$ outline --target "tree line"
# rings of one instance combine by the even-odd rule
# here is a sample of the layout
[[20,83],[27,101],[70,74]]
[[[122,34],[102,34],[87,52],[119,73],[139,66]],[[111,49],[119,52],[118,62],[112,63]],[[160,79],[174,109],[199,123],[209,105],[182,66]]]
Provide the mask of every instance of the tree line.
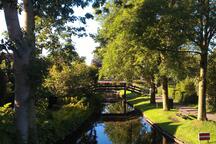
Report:
[[[101,44],[95,51],[95,61],[102,64],[100,71],[101,78],[115,79],[119,80],[124,79],[130,81],[141,79],[149,83],[149,87],[152,89],[151,98],[151,103],[155,103],[156,83],[161,86],[161,93],[163,101],[163,110],[169,110],[168,97],[174,93],[168,94],[169,83],[179,83],[178,88],[182,84],[184,79],[188,86],[195,87],[191,89],[192,93],[196,95],[195,89],[197,89],[198,101],[198,120],[206,120],[206,112],[207,90],[209,95],[208,100],[212,101],[215,97],[215,94],[211,93],[216,90],[211,86],[215,80],[210,73],[216,70],[211,66],[209,66],[209,74],[207,78],[207,66],[213,62],[215,50],[216,22],[216,2],[213,0],[185,0],[181,1],[171,0],[166,1],[160,0],[114,0],[108,2],[102,7],[97,10],[98,15],[97,19],[101,22],[102,27],[95,39]],[[187,90],[186,96],[191,90]],[[194,79],[193,83],[190,78]]]

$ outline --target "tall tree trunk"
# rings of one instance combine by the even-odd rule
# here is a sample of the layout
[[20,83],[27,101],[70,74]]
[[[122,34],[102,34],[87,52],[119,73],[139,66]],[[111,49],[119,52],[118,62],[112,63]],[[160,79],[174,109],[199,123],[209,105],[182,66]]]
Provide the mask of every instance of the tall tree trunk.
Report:
[[199,85],[199,90],[198,107],[198,115],[197,119],[200,120],[205,120],[207,119],[206,114],[206,82],[207,66],[207,60],[208,54],[207,49],[205,50],[203,50],[201,56],[200,64],[200,68]]
[[168,101],[168,80],[166,76],[162,76],[162,94],[163,108],[164,111],[168,111],[169,110]]
[[156,103],[155,99],[156,91],[156,86],[154,80],[154,76],[152,76],[151,79],[150,83],[151,87],[150,96],[150,102],[151,104],[155,104]]
[[[27,47],[30,52],[29,55],[30,56],[28,70],[30,70],[29,68],[31,65],[31,61],[35,60],[34,59],[33,55],[32,55],[36,48],[35,47],[35,33],[34,35],[35,26],[33,4],[33,0],[23,0],[24,2],[24,13],[23,11],[24,17],[24,29],[27,34],[27,37],[26,37],[28,44],[29,47]],[[37,130],[36,123],[36,118],[35,105],[34,92],[32,89],[32,85],[30,91],[29,95],[30,99],[29,100],[29,119],[28,117],[29,124],[29,135],[28,139],[29,143],[34,144],[38,144]],[[30,85],[33,83],[29,84]]]
[[14,55],[14,60],[15,78],[15,102],[16,120],[16,125],[18,142],[21,144],[24,143],[28,143],[29,131],[29,115],[30,97],[30,88],[29,79],[27,71],[27,67],[29,64],[29,58],[26,54],[21,56],[21,58],[15,54]]
[[3,3],[3,8],[4,10],[6,23],[10,39],[15,43],[14,53],[14,57],[15,89],[15,109],[17,138],[17,142],[21,144],[33,143],[37,143],[37,141],[30,141],[29,138],[32,137],[30,132],[33,128],[33,134],[35,134],[35,128],[34,121],[35,117],[34,108],[34,102],[32,98],[31,83],[28,75],[30,68],[30,62],[32,57],[32,53],[35,49],[34,28],[34,24],[33,5],[32,0],[23,0],[24,6],[23,13],[24,11],[24,18],[25,23],[24,28],[24,32],[22,32],[19,22],[17,8],[17,0],[9,1],[4,0]]
[[29,112],[30,113],[29,116],[29,132],[30,130],[29,134],[29,138],[28,136],[29,140],[29,143],[33,144],[37,144],[39,143],[38,138],[37,128],[36,123],[36,118],[35,103],[35,98],[34,100],[33,95],[31,95],[30,103]]

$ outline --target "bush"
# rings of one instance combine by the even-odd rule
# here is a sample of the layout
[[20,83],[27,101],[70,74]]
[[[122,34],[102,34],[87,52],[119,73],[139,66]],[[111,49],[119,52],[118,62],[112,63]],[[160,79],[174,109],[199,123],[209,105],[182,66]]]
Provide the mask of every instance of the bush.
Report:
[[10,107],[11,103],[7,103],[9,104],[6,104],[2,107],[0,107],[0,143],[3,144],[10,144],[15,143],[16,136],[14,122],[15,124],[14,119],[14,112]]
[[90,97],[93,93],[93,88],[97,81],[97,69],[93,67],[87,66],[86,64],[82,63],[73,63],[72,65],[62,64],[58,66],[57,65],[53,65],[49,70],[49,75],[46,79],[44,83],[45,88],[46,88],[54,95],[52,96],[62,97],[75,96],[79,96],[80,98],[85,97]]
[[39,143],[41,144],[45,144],[49,143],[50,144],[55,143],[60,140],[63,140],[65,136],[69,135],[72,131],[73,132],[85,122],[89,116],[93,113],[94,109],[93,107],[89,107],[88,103],[84,100],[79,100],[75,98],[72,100],[75,102],[63,106],[60,110],[52,112],[51,117],[47,119],[45,119],[38,121],[38,126],[39,130],[38,135],[39,133]]
[[49,69],[48,75],[43,83],[43,95],[45,91],[48,97],[52,97],[56,100],[58,109],[49,109],[49,99],[42,102],[38,99],[37,110],[39,119],[38,122],[39,138],[40,144],[44,144],[48,143],[50,144],[55,143],[65,138],[65,137],[73,132],[85,122],[95,111],[100,110],[100,98],[94,94],[94,86],[97,81],[97,70],[95,67],[87,66],[85,63],[75,62],[71,64],[66,63],[56,64],[52,65]]
[[174,99],[178,102],[184,104],[196,104],[198,100],[198,96],[197,96],[195,83],[193,78],[188,78],[188,76],[185,80],[181,81],[178,83],[177,84],[175,90],[176,90],[175,92]]

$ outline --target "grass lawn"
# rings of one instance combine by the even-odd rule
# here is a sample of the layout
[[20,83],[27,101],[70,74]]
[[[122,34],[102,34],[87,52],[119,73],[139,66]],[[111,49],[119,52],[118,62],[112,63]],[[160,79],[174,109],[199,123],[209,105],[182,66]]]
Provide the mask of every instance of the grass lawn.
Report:
[[[169,133],[173,135],[187,144],[199,144],[198,137],[198,133],[201,132],[210,132],[211,138],[210,142],[208,143],[216,144],[216,122],[206,121],[202,122],[197,120],[193,117],[188,115],[188,119],[184,119],[181,117],[177,116],[178,111],[175,109],[170,110],[172,111],[163,111],[162,108],[162,104],[158,104],[157,107],[153,105],[149,104],[149,97],[144,96],[140,95],[136,95],[128,92],[127,95],[128,102],[130,103],[136,108],[142,111],[147,118],[158,125]],[[204,141],[201,143],[204,144],[208,142]]]

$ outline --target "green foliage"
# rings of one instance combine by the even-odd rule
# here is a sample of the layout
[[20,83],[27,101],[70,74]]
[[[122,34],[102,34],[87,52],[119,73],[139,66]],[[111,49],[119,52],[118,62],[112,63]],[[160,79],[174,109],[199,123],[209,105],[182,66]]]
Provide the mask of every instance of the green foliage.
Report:
[[[138,1],[122,2],[120,5],[115,3],[114,1],[107,2],[107,7],[111,10],[107,15],[103,15],[98,19],[102,21],[102,28],[99,32],[97,39],[101,44],[99,48],[97,49],[96,53],[102,60],[102,67],[100,71],[100,78],[105,78],[110,79],[121,80],[123,79],[129,81],[136,79],[142,78],[149,79],[150,75],[154,74],[157,70],[157,55],[153,52],[148,51],[141,43],[137,43],[138,39],[141,40],[136,34],[131,34],[130,30],[138,28],[132,25],[136,20],[136,13],[139,6],[143,1]],[[131,4],[131,7],[127,8],[125,7]],[[101,17],[104,19],[100,19]],[[112,23],[112,25],[109,24]],[[127,29],[124,28],[127,27]]]
[[12,102],[14,95],[14,76],[13,69],[12,65],[13,65],[12,59],[12,55],[5,53],[0,50],[0,105],[2,106],[7,103],[10,102]]
[[38,121],[38,125],[39,133],[38,131],[39,136],[39,140],[40,144],[45,144],[49,143],[51,144],[55,143],[60,140],[63,140],[65,136],[69,135],[82,125],[85,120],[92,114],[95,107],[89,107],[88,103],[84,100],[83,99],[79,101],[78,99],[74,99],[72,103],[63,106],[60,110],[52,112],[52,113],[48,115],[51,117],[47,117]]
[[[103,0],[77,0],[73,1],[63,0],[56,2],[51,1],[47,0],[35,0],[33,3],[35,18],[36,36],[40,35],[40,39],[37,44],[42,49],[44,45],[48,46],[51,42],[53,45],[52,38],[53,37],[55,37],[55,43],[59,35],[62,35],[62,33],[66,34],[70,36],[72,35],[83,36],[85,35],[85,30],[84,26],[78,25],[80,26],[76,26],[70,27],[72,26],[67,23],[73,23],[77,21],[82,22],[80,23],[86,24],[86,20],[88,19],[92,19],[93,18],[92,14],[88,13],[84,14],[81,16],[76,16],[74,12],[74,8],[77,6],[78,7],[84,8],[88,6],[89,6],[89,4],[95,5],[96,3],[100,5],[104,3]],[[51,49],[53,48],[51,47],[45,47]],[[55,36],[55,34],[58,35],[58,36]],[[55,45],[58,44],[57,42]]]
[[45,78],[47,77],[48,73],[48,68],[50,64],[49,60],[45,58],[35,58],[31,61],[31,65],[28,69],[28,74],[30,78],[30,83],[34,92],[36,98],[46,97],[43,95],[46,94],[46,93],[43,87],[42,88],[42,83],[43,83]]
[[176,84],[175,93],[174,97],[176,101],[181,103],[188,104],[196,104],[198,100],[198,97],[196,92],[195,79],[191,78],[188,78],[188,77],[184,80],[183,80]]
[[181,60],[184,59],[191,58],[186,54],[178,52],[181,51],[188,50],[182,45],[186,43],[186,35],[181,31],[186,25],[182,19],[187,14],[182,12],[187,2],[178,3],[174,4],[169,1],[157,0],[146,0],[144,1],[133,0],[129,1],[122,1],[121,4],[117,4],[113,1],[107,2],[106,6],[110,12],[99,16],[99,21],[102,21],[102,27],[100,30],[96,40],[101,44],[96,53],[102,60],[102,67],[100,70],[100,78],[122,80],[122,79],[130,81],[142,78],[149,82],[154,77],[159,80],[161,76],[167,75],[165,77],[176,79],[184,79],[187,71],[188,65]]
[[44,83],[44,86],[49,89],[50,92],[55,96],[65,97],[72,96],[78,96],[82,97],[83,96],[87,96],[87,97],[91,95],[93,91],[93,87],[95,84],[97,80],[97,69],[93,67],[87,65],[83,63],[76,62],[71,65],[62,64],[60,65],[53,65],[49,70],[49,75],[46,79]]
[[207,81],[208,82],[207,89],[207,94],[208,100],[207,98],[208,106],[209,110],[214,111],[216,111],[216,86],[215,88],[216,84],[216,74],[215,76],[216,70],[216,51],[215,51],[210,55],[209,62],[208,70]]
[[0,107],[0,143],[5,144],[11,144],[15,142],[14,139],[15,141],[16,136],[14,122],[14,111],[10,107],[11,103],[8,103],[6,104],[2,107]]

